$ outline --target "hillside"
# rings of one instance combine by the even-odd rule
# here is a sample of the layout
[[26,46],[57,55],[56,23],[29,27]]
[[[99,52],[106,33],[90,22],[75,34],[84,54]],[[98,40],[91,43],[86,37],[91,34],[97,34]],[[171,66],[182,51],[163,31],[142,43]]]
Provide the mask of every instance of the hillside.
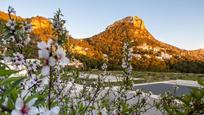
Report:
[[[117,68],[121,64],[122,54],[122,43],[124,39],[130,39],[133,43],[133,66],[138,69],[150,69],[155,68],[159,70],[163,70],[171,68],[172,65],[182,62],[204,62],[204,50],[200,49],[201,50],[184,50],[160,41],[153,37],[148,31],[144,24],[143,20],[136,16],[130,16],[115,22],[107,27],[104,31],[98,34],[88,38],[82,39],[75,39],[70,36],[69,48],[68,49],[73,57],[78,59],[85,63],[88,66],[94,67],[98,67],[101,65],[103,58],[103,54],[107,54],[109,58],[109,63],[111,64],[110,68]],[[51,23],[48,19],[40,16],[36,16],[28,19],[24,19],[20,17],[17,17],[19,21],[26,20],[30,21],[33,26],[33,34],[37,40],[45,40],[49,39],[52,35]],[[5,12],[0,12],[0,21],[4,22],[8,20],[8,16]]]
[[[168,44],[162,42],[156,39],[150,34],[145,26],[144,22],[138,17],[137,16],[133,17],[129,16],[114,23],[107,27],[106,30],[100,33],[89,38],[78,40],[74,40],[75,42],[80,41],[79,43],[74,46],[77,47],[84,47],[80,49],[85,49],[85,48],[96,51],[98,55],[102,56],[102,54],[107,54],[109,57],[109,62],[112,64],[117,64],[115,65],[121,64],[122,52],[122,41],[127,38],[133,41],[134,46],[133,49],[133,64],[136,68],[140,69],[151,68],[155,68],[164,69],[168,68],[167,66],[181,62],[185,61],[189,62],[194,61],[203,62],[204,60],[204,51],[202,50],[184,50]],[[81,44],[87,44],[86,47],[85,47]],[[85,51],[89,53],[89,50]],[[96,58],[94,55],[92,58]],[[100,57],[96,59],[100,60]],[[91,55],[86,55],[89,56]]]

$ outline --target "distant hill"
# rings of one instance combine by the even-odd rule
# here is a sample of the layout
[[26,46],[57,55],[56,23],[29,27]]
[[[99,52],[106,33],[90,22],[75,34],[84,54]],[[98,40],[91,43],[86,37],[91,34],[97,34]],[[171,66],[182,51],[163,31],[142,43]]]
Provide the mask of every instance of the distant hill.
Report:
[[[98,34],[88,38],[80,39],[76,39],[70,36],[70,40],[68,49],[71,55],[85,63],[88,67],[96,68],[100,66],[103,60],[103,54],[107,54],[109,58],[110,68],[115,69],[113,68],[117,68],[121,65],[122,53],[122,43],[124,39],[130,39],[133,43],[133,66],[137,69],[147,70],[150,69],[161,70],[172,69],[176,65],[183,62],[193,62],[200,63],[204,62],[204,49],[194,50],[184,50],[160,41],[154,38],[148,31],[144,24],[143,20],[136,16],[130,16],[125,18],[124,18],[115,22],[107,27],[104,31]],[[33,25],[33,30],[34,30],[33,34],[40,40],[45,40],[49,39],[52,35],[51,25],[48,19],[40,16],[36,16],[28,19]],[[3,12],[0,12],[0,20],[3,21],[9,20],[7,14]],[[26,20],[20,17],[16,17],[20,20]]]
[[87,49],[86,52],[92,52],[94,51],[98,53],[96,54],[81,54],[92,58],[100,60],[101,59],[103,54],[107,54],[109,57],[109,61],[111,64],[115,64],[117,65],[121,64],[122,52],[122,41],[127,38],[133,41],[134,46],[133,49],[134,49],[133,54],[133,64],[136,68],[140,69],[151,68],[155,68],[164,69],[169,68],[169,65],[173,65],[180,62],[203,62],[204,60],[204,50],[200,49],[201,50],[184,50],[168,44],[162,42],[156,39],[150,34],[145,26],[144,22],[139,17],[135,16],[133,17],[129,16],[114,23],[108,26],[105,31],[102,32],[89,38],[83,39],[78,40],[78,39],[73,40],[73,44],[76,44],[71,48],[75,51],[79,53],[79,49]]

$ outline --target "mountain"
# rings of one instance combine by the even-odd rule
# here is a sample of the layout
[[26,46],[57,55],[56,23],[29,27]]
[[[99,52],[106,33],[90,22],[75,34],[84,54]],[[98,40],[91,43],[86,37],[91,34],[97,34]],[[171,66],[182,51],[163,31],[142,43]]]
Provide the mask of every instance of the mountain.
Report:
[[[122,47],[124,39],[128,39],[132,41],[133,47],[133,67],[139,69],[155,69],[162,70],[174,68],[174,64],[175,65],[185,62],[197,62],[199,63],[204,62],[204,49],[194,50],[186,50],[178,48],[160,41],[154,38],[154,36],[150,34],[144,24],[143,20],[136,16],[131,16],[124,18],[115,22],[107,27],[104,31],[98,34],[88,38],[80,39],[76,39],[70,36],[70,40],[68,50],[70,51],[70,55],[84,62],[86,66],[91,67],[99,67],[103,61],[103,54],[107,54],[109,58],[110,68],[119,68],[119,65],[121,65],[122,53]],[[30,18],[26,19],[32,23],[33,27],[33,34],[40,40],[45,40],[49,39],[52,35],[51,23],[48,19],[40,16]],[[7,14],[3,12],[0,12],[0,20],[4,21],[8,20]],[[18,16],[19,20],[23,20],[24,19]]]
[[[183,61],[194,61],[203,62],[204,60],[204,50],[184,50],[157,40],[150,34],[145,26],[144,22],[139,17],[135,16],[134,17],[130,16],[125,18],[124,18],[108,26],[105,31],[102,32],[89,38],[77,40],[74,40],[75,44],[76,42],[78,43],[74,45],[73,49],[75,50],[80,47],[82,49],[88,48],[85,52],[89,52],[89,48],[91,50],[90,53],[93,50],[98,52],[96,56],[93,54],[92,58],[96,59],[102,59],[102,54],[107,54],[109,57],[109,62],[113,64],[121,64],[122,52],[122,45],[123,45],[122,41],[127,38],[133,41],[133,65],[138,66],[140,67],[138,68],[149,68],[154,67],[159,65],[161,69],[166,68],[166,66],[170,64],[174,64]],[[82,45],[82,44],[86,44],[87,45]],[[89,56],[91,55],[86,55]]]

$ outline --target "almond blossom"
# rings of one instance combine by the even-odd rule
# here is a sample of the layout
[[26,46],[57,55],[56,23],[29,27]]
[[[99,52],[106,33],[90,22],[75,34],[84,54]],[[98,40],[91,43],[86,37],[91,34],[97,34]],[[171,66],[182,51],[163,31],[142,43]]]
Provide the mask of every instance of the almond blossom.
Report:
[[32,25],[30,23],[26,22],[24,22],[24,24],[23,28],[22,28],[24,32],[29,33],[32,31]]
[[15,104],[15,109],[13,110],[12,111],[11,115],[37,115],[38,113],[38,109],[32,105],[36,104],[35,103],[37,99],[38,98],[33,98],[33,99],[26,103],[22,98],[18,97]]
[[48,50],[50,49],[51,45],[53,42],[50,38],[47,42],[44,41],[38,42],[37,47],[41,50],[45,49]]
[[69,60],[66,56],[66,54],[63,48],[59,46],[58,47],[56,53],[57,60],[58,64],[62,66],[63,67],[69,63]]
[[27,90],[33,86],[35,85],[39,85],[41,81],[35,74],[31,74],[29,79],[22,83],[24,89]]
[[9,20],[6,25],[8,27],[12,30],[15,30],[16,24],[17,23],[13,20]]
[[106,70],[107,68],[107,64],[105,63],[103,63],[102,68],[101,66],[102,70]]
[[123,52],[124,56],[122,60],[122,68],[126,70],[124,71],[128,72],[126,73],[130,75],[132,73],[132,69],[133,69],[131,64],[132,56],[133,48],[129,46],[131,45],[127,42],[125,42],[123,46]]
[[29,71],[33,71],[36,72],[38,67],[39,65],[40,67],[40,60],[34,59],[28,59],[26,60],[27,68]]
[[47,43],[43,41],[37,44],[37,46],[40,50],[38,52],[39,58],[40,58],[44,59],[44,63],[42,68],[42,72],[41,72],[43,76],[49,75],[50,71],[50,66],[54,66],[55,64],[55,59],[51,56],[50,55],[50,49],[52,41],[50,39]]
[[12,58],[12,60],[14,65],[18,66],[19,65],[24,65],[25,63],[24,55],[19,53],[18,51],[17,53],[12,54],[15,56]]
[[43,74],[41,75],[47,76],[45,75],[49,75],[50,70],[50,66],[54,66],[55,64],[55,59],[52,57],[48,57],[50,58],[45,58],[45,60],[41,73]]

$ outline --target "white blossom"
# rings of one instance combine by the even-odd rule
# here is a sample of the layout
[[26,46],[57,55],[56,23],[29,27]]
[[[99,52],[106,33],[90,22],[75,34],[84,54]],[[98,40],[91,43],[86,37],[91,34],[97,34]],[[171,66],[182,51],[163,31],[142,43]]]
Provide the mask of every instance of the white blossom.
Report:
[[58,115],[60,110],[61,109],[57,106],[54,107],[49,110],[47,108],[43,107],[39,107],[39,108],[38,111],[39,109],[39,114],[42,115]]
[[133,48],[129,46],[131,45],[127,42],[125,42],[123,48],[123,55],[124,53],[123,57],[124,56],[122,60],[122,68],[126,70],[124,71],[128,72],[126,73],[130,75],[132,73],[132,69],[133,69],[131,64],[132,56]]
[[5,39],[2,39],[2,43],[5,45],[8,43]]
[[52,41],[50,39],[47,43],[43,41],[37,44],[37,45],[40,50],[38,52],[39,58],[43,58],[44,60],[44,62],[41,73],[43,74],[41,75],[47,76],[45,75],[49,75],[50,71],[50,66],[54,66],[56,61],[51,55],[50,57],[50,49]]
[[62,66],[63,67],[69,63],[69,60],[66,56],[66,54],[63,48],[59,46],[58,47],[56,53],[57,60],[58,64]]
[[15,40],[15,37],[12,35],[11,35],[8,40],[12,42],[16,41]]
[[36,87],[36,91],[39,92],[43,91],[43,89],[44,91],[49,82],[49,76],[45,76],[47,77],[44,77],[40,79],[38,77],[37,82],[37,86],[39,87]]
[[35,103],[37,99],[38,98],[33,98],[33,99],[26,103],[22,98],[18,97],[15,104],[15,109],[13,110],[12,111],[11,115],[37,115],[38,113],[38,109],[32,105],[36,104]]
[[31,96],[31,94],[29,90],[22,90],[19,97],[23,99],[24,98],[25,99],[29,96]]
[[44,41],[39,42],[37,43],[37,47],[41,50],[46,50],[44,49],[49,50],[53,41],[50,39],[49,39],[47,43]]
[[24,32],[29,33],[32,31],[32,25],[30,23],[26,22],[24,22],[24,26],[22,28]]
[[12,58],[13,64],[18,66],[19,65],[24,65],[25,64],[25,60],[23,54],[21,54],[19,52],[12,54],[15,56]]
[[42,68],[42,72],[41,70],[42,75],[47,76],[45,75],[49,75],[50,71],[50,66],[54,66],[55,64],[55,59],[52,57],[47,58],[49,59],[45,59],[45,62]]
[[31,74],[31,75],[29,79],[30,80],[26,80],[23,85],[24,86],[24,90],[25,88],[26,90],[30,88],[34,85],[38,85],[36,84],[39,83],[40,80],[39,80],[35,74]]
[[27,67],[29,71],[35,71],[33,72],[37,71],[37,67],[40,66],[40,61],[36,59],[34,60],[25,60],[27,61],[26,65],[27,63]]
[[16,24],[17,23],[13,20],[9,20],[6,25],[8,27],[12,30],[15,30]]
[[105,63],[103,63],[102,68],[101,66],[102,70],[106,70],[107,68],[107,64]]

